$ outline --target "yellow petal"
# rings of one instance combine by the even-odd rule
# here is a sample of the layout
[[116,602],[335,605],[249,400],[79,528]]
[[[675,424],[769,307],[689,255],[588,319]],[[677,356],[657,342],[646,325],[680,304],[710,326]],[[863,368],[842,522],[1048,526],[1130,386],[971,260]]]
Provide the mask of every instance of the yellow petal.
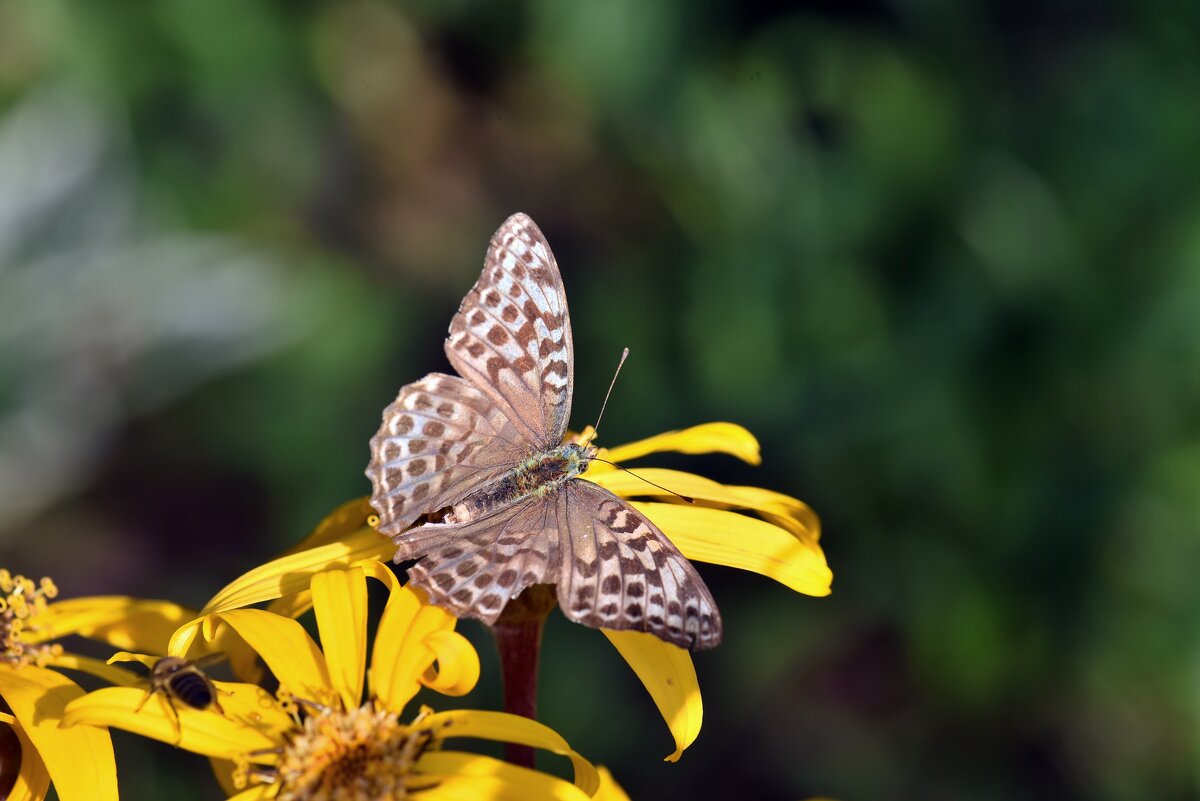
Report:
[[[386,566],[376,561],[359,563],[365,572],[388,586],[389,597],[377,628],[369,671],[370,693],[391,711],[400,712],[419,688],[417,681],[418,676],[401,665],[400,655],[405,651],[408,630],[422,607],[421,599],[411,590],[402,588],[397,578]],[[423,651],[418,645],[414,650]]]
[[21,763],[15,782],[6,801],[42,801],[48,793],[50,784],[50,776],[43,761],[33,744],[20,726],[15,726],[13,730],[20,742],[21,752]]
[[392,543],[373,529],[363,528],[339,541],[279,558],[250,570],[218,592],[201,611],[202,617],[185,624],[174,632],[168,652],[174,655],[183,655],[197,635],[207,616],[299,593],[309,589],[312,575],[323,570],[345,567],[365,559],[379,558],[390,559],[396,549]]
[[391,626],[384,628],[382,621],[376,640],[377,648],[381,644],[385,646],[384,653],[391,653],[394,661],[391,670],[389,696],[391,709],[398,710],[420,689],[420,684],[431,679],[428,672],[437,654],[424,645],[427,638],[436,632],[452,630],[457,620],[447,612],[437,607],[421,604],[407,626]]
[[613,462],[623,462],[656,452],[671,451],[689,454],[720,452],[734,456],[750,464],[757,465],[761,462],[759,443],[753,435],[743,427],[732,423],[716,422],[696,426],[679,431],[668,432],[632,443],[614,447],[601,456]]
[[594,797],[594,801],[631,801],[629,797],[613,777],[609,770],[604,766],[598,765],[597,768],[600,778],[600,788]]
[[312,600],[311,589],[305,591],[281,597],[270,602],[266,608],[269,611],[287,617],[298,618],[312,608]]
[[210,621],[210,617],[206,616],[195,619],[178,628],[173,634],[168,645],[168,654],[173,656],[184,657],[201,631]]
[[448,696],[463,696],[475,688],[480,676],[480,664],[477,652],[466,638],[454,631],[435,631],[424,638],[423,642],[433,653],[437,663],[436,671],[431,664],[420,681],[426,686]]
[[685,749],[692,744],[700,732],[703,715],[703,705],[694,666],[687,651],[643,632],[602,629],[603,633],[617,649],[645,686],[666,722],[676,743],[676,750],[664,759],[672,762],[677,761]]
[[[698,500],[719,504],[724,507],[749,509],[761,514],[774,524],[782,527],[806,542],[817,543],[820,535],[820,521],[814,511],[801,501],[787,495],[756,487],[734,486],[723,485],[697,475],[681,471],[651,468],[638,468],[636,476],[628,472],[614,470],[594,476],[589,475],[589,479],[622,497],[652,496],[671,497],[669,490]],[[654,487],[649,482],[659,485],[667,490]]]
[[554,801],[588,801],[591,794],[574,785],[547,774],[511,765],[486,756],[450,751],[432,751],[423,755],[416,764],[419,771],[437,782],[436,786],[420,792],[421,801],[531,801],[535,799],[550,799]]
[[136,662],[148,668],[152,669],[160,658],[152,655],[121,651],[114,654],[107,660],[107,664],[131,662]]
[[829,595],[832,575],[821,549],[815,542],[806,542],[767,522],[729,511],[676,504],[633,501],[632,505],[653,521],[680,550],[689,559],[725,565],[755,572],[776,580],[796,591],[815,596]]
[[219,616],[259,655],[274,674],[282,686],[299,698],[320,703],[330,702],[331,686],[325,659],[317,645],[297,621],[257,609],[238,609],[223,613]]
[[247,683],[259,684],[264,680],[264,674],[258,662],[258,654],[243,641],[235,638],[226,650],[231,671],[237,680]]
[[284,555],[292,554],[333,543],[344,539],[358,530],[367,526],[367,518],[375,513],[366,496],[342,504],[320,522],[312,532],[291,548],[284,552]]
[[344,709],[358,708],[362,695],[366,654],[366,631],[367,597],[365,574],[361,566],[345,570],[330,570],[315,574],[310,584],[319,633],[332,686],[340,694]]
[[115,667],[95,659],[69,653],[65,653],[51,658],[47,664],[60,668],[79,671],[98,677],[118,686],[132,686],[139,683],[139,677],[130,671]]
[[[371,662],[371,693],[390,710],[399,712],[417,692],[422,682],[447,694],[455,694],[449,691],[465,684],[474,669],[475,681],[478,674],[478,658],[471,647],[469,655],[451,641],[438,639],[429,644],[426,640],[437,632],[449,632],[455,627],[456,619],[446,611],[426,604],[424,597],[410,588],[401,586],[397,578],[385,564],[370,559],[359,564],[367,573],[388,586],[389,598],[377,628]],[[445,678],[445,690],[436,686],[439,680],[429,667],[439,656],[434,646],[442,647],[442,655],[447,661],[439,667],[452,673]]]
[[272,793],[277,789],[274,785],[266,784],[259,784],[251,787],[237,794],[230,797],[227,801],[261,801],[259,800],[273,797]]
[[58,726],[68,703],[83,696],[83,690],[68,678],[54,671],[27,665],[16,669],[0,664],[0,694],[7,703],[48,770],[61,801],[96,799],[117,799],[117,779],[111,739],[107,731],[92,728],[66,729]]
[[[175,745],[186,750],[216,758],[234,760],[253,752],[269,750],[281,744],[283,733],[291,728],[292,722],[264,689],[237,683],[215,682],[224,716],[213,709],[202,711],[173,702],[161,692],[147,698],[147,690],[132,688],[104,688],[77,699],[68,706],[64,719],[65,731],[90,731],[90,726],[112,726]],[[273,762],[274,755],[264,752],[256,761]]]
[[574,768],[575,784],[590,796],[599,788],[599,777],[591,763],[574,751],[558,733],[546,726],[530,719],[506,713],[474,710],[455,710],[431,715],[421,722],[421,726],[437,732],[441,738],[467,737],[508,742],[544,749],[569,758]]
[[345,566],[369,558],[390,559],[396,550],[393,543],[373,529],[362,528],[336,542],[309,549],[273,560],[248,572],[224,588],[205,605],[202,614],[243,607],[303,591],[309,588],[312,574]]
[[222,790],[228,796],[235,796],[238,792],[238,788],[234,779],[234,775],[238,768],[237,763],[227,760],[213,758],[209,758],[210,766],[216,779]]
[[138,599],[125,596],[92,596],[61,601],[49,604],[44,614],[39,616],[36,642],[74,634],[106,642],[117,648],[136,651],[163,652],[172,633],[178,626],[196,616],[196,611],[167,601]]

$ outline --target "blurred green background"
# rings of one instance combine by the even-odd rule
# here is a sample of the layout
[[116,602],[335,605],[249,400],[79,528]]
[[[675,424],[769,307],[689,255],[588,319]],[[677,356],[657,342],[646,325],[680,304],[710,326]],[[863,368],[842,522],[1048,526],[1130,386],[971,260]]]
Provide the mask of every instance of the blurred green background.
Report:
[[[489,235],[511,211],[528,211],[545,231],[563,268],[577,344],[576,427],[592,421],[622,345],[633,351],[609,408],[602,440],[609,445],[708,420],[739,421],[761,437],[765,463],[757,470],[724,458],[657,459],[735,483],[754,483],[802,497],[822,515],[835,584],[830,599],[800,597],[758,576],[702,567],[726,618],[725,646],[696,660],[707,707],[701,738],[676,766],[660,762],[671,742],[649,699],[602,637],[556,618],[547,631],[542,716],[590,758],[609,765],[635,798],[1094,799],[1194,799],[1200,786],[1200,506],[1200,16],[1192,3],[872,2],[384,2],[0,0],[0,562],[18,572],[53,575],[66,594],[129,593],[199,604],[230,578],[292,543],[337,503],[366,493],[367,441],[400,385],[446,365],[440,346],[450,317],[478,274]],[[205,763],[168,747],[117,737],[125,798],[216,798]],[[492,674],[468,702],[495,708],[499,694]],[[466,624],[493,675],[495,656],[475,624]]]

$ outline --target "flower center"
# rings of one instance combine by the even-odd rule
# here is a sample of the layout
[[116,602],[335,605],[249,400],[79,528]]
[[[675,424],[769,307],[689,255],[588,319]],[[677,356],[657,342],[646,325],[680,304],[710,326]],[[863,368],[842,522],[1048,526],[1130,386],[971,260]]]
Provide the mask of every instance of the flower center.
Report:
[[33,644],[27,641],[27,634],[38,632],[37,618],[45,612],[48,600],[57,596],[58,591],[52,580],[43,577],[38,584],[21,575],[13,576],[6,570],[0,569],[0,662],[15,665],[35,664],[43,665],[51,658],[62,652],[61,646],[56,644]]
[[418,778],[413,772],[413,764],[430,743],[431,733],[427,730],[401,724],[396,713],[377,709],[370,703],[349,711],[326,707],[306,718],[300,731],[293,735],[278,763],[279,801],[373,801],[377,799],[393,799],[397,801],[407,798]]

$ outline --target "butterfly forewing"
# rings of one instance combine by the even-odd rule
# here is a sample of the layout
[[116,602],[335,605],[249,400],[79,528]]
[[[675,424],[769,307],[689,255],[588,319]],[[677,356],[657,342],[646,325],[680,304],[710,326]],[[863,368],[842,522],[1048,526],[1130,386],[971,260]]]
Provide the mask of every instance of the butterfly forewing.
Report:
[[592,627],[649,632],[680,647],[695,649],[714,648],[722,639],[722,621],[710,593],[692,565],[648,518],[607,490],[580,478],[566,482],[555,497],[555,524],[559,533],[563,561],[557,588],[559,603],[566,617]]
[[402,388],[395,402],[385,409],[381,428],[371,441],[372,458],[366,472],[373,485],[372,505],[380,515],[379,531],[393,535],[402,531],[421,515],[450,506],[472,490],[500,476],[528,451],[529,444],[485,394],[458,377],[435,373]]
[[548,243],[536,225],[523,213],[511,216],[493,236],[480,278],[464,299],[452,322],[444,350],[457,371],[491,397],[527,439],[542,451],[559,444],[566,429],[570,413],[573,372],[573,356],[570,325],[561,277]]

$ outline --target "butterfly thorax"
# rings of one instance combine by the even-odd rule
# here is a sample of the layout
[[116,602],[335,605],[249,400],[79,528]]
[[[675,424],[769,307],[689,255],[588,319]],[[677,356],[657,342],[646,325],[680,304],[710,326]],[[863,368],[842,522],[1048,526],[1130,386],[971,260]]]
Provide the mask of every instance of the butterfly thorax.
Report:
[[529,498],[541,497],[555,490],[571,479],[583,473],[596,452],[594,447],[568,443],[548,451],[532,454],[496,480],[468,495],[453,507],[447,522],[464,522],[488,515]]

